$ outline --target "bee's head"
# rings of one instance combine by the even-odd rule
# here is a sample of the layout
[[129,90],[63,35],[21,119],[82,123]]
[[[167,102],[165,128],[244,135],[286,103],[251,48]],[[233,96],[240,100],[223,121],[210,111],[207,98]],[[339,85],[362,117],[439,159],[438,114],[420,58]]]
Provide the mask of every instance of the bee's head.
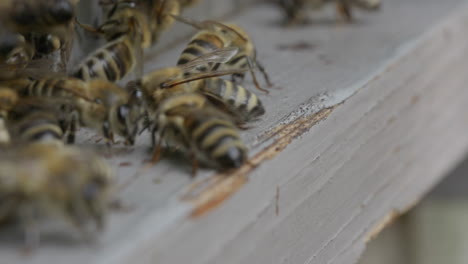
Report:
[[71,1],[65,0],[56,0],[51,6],[49,10],[50,14],[57,24],[62,24],[70,22],[73,19],[74,15],[74,7],[72,3],[69,2]]

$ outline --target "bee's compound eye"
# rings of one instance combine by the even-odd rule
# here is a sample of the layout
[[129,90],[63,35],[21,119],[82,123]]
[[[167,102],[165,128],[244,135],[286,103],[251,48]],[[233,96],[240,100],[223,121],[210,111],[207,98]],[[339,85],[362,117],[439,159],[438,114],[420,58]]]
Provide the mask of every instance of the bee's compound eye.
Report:
[[74,14],[74,8],[72,4],[67,0],[59,0],[55,2],[55,3],[51,8],[50,10],[51,14],[58,23],[64,23],[69,21],[73,18]]

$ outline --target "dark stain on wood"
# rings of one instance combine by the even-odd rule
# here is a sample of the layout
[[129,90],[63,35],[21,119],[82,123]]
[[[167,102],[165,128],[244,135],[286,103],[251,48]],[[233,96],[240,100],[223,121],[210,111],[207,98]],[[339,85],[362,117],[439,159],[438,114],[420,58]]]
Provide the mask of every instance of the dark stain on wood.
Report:
[[293,43],[284,44],[280,44],[276,47],[281,51],[286,51],[286,50],[298,52],[299,51],[312,51],[316,49],[317,45],[306,41],[302,41],[304,40]]
[[119,166],[122,167],[127,167],[132,166],[132,163],[130,162],[123,162],[119,163]]

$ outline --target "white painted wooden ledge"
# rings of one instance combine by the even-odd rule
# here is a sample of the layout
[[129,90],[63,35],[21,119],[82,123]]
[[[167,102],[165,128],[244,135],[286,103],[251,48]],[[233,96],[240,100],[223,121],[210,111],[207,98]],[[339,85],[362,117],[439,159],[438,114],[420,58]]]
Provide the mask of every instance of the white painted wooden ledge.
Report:
[[[306,263],[354,263],[365,248],[366,242],[397,215],[414,205],[464,154],[468,148],[468,36],[465,29],[468,24],[468,5],[463,0],[387,0],[381,13],[357,14],[358,22],[352,25],[336,25],[332,22],[333,15],[314,26],[291,29],[278,28],[275,24],[279,17],[278,10],[266,5],[252,7],[232,19],[248,29],[258,46],[260,59],[264,62],[277,87],[268,95],[259,94],[267,109],[266,116],[243,135],[251,147],[251,163],[231,175],[215,175],[207,170],[190,180],[187,163],[166,160],[151,169],[142,169],[142,160],[148,157],[149,137],[141,137],[133,149],[117,148],[111,161],[117,171],[119,184],[128,183],[119,196],[124,203],[134,208],[130,211],[113,213],[106,231],[95,246],[56,236],[45,236],[40,248],[34,255],[25,257],[20,254],[21,239],[17,234],[0,234],[0,263],[83,263],[106,264],[153,263],[171,264]],[[184,46],[180,45],[154,59],[145,70],[173,64]],[[311,48],[303,50],[281,50],[277,47],[299,42],[312,43]],[[80,136],[89,144],[98,138],[84,131]]]

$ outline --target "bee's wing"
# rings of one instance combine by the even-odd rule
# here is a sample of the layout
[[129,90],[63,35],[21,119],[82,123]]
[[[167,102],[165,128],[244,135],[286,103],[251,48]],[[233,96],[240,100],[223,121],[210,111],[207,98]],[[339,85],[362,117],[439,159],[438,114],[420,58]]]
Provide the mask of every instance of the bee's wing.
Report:
[[49,77],[63,77],[67,76],[65,71],[62,69],[54,70],[52,66],[54,65],[55,61],[50,58],[40,58],[42,59],[37,59],[24,63],[12,64],[0,63],[0,72],[11,73],[11,75],[14,75],[14,78],[28,77],[38,79]]
[[232,59],[238,52],[240,50],[236,47],[225,47],[227,48],[222,48],[206,54],[200,56],[184,64],[179,66],[183,72],[187,72],[189,73],[194,71],[198,71],[202,67],[209,67],[209,63],[225,63]]
[[75,39],[74,28],[73,23],[69,23],[71,24],[63,28],[59,31],[57,36],[59,36],[61,43],[62,41],[61,46],[59,50],[60,54],[60,61],[58,65],[59,69],[59,71],[63,72],[67,72],[68,63],[71,56],[72,51]]
[[174,79],[170,79],[167,81],[161,84],[161,88],[168,88],[189,82],[203,79],[217,77],[221,76],[234,74],[238,73],[242,73],[247,71],[247,69],[235,69],[231,70],[217,70],[206,72],[201,72],[188,75],[186,77],[182,78]]
[[200,22],[206,27],[204,28],[208,28],[213,29],[217,27],[220,28],[225,29],[224,33],[227,34],[228,34],[233,38],[239,38],[243,40],[244,41],[248,41],[244,36],[235,29],[221,22],[213,20],[207,20]]
[[236,124],[244,124],[245,122],[238,114],[229,109],[230,108],[226,105],[226,101],[222,99],[220,95],[212,92],[204,90],[200,92],[211,102],[211,103],[214,107],[222,111],[225,116],[225,119],[231,120],[232,121]]
[[24,97],[19,100],[11,111],[11,115],[15,115],[16,113],[20,113],[24,111],[28,111],[32,108],[33,109],[39,109],[51,111],[59,113],[61,110],[60,108],[61,104],[69,104],[71,100],[62,98],[42,97]]
[[233,28],[221,22],[213,20],[209,20],[199,21],[184,17],[183,16],[171,15],[175,19],[180,22],[191,26],[197,29],[202,30],[214,30],[217,28],[221,28],[225,29],[225,33],[233,35],[234,37],[238,37],[243,40],[247,41],[243,35]]
[[212,25],[208,25],[204,23],[202,22],[204,21],[199,21],[195,20],[185,17],[177,15],[171,14],[170,14],[173,18],[180,22],[191,26],[195,28],[200,30],[207,29],[214,29],[209,27]]
[[138,79],[143,76],[144,68],[144,53],[142,45],[143,37],[143,32],[142,32],[137,20],[133,18],[131,18],[129,22],[130,22],[131,29],[132,28],[138,32],[135,42],[133,46],[135,58],[136,63],[134,73],[136,78],[134,79]]

